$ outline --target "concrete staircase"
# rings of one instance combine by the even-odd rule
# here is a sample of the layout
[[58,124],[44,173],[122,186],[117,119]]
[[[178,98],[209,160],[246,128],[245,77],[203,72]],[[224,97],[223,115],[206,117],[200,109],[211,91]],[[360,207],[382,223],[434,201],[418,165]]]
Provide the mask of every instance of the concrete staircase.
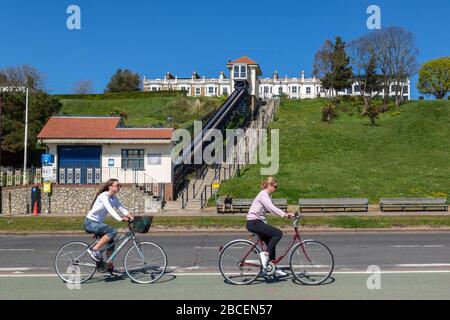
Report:
[[[206,186],[210,186],[214,180],[215,170],[209,168],[204,178],[195,182],[195,180],[190,180],[188,187],[188,195],[187,204],[184,210],[201,210],[201,195],[205,187]],[[167,201],[164,210],[182,210],[182,200],[180,196],[176,201]],[[211,195],[210,189],[207,187],[207,197],[209,198]],[[194,182],[195,184],[195,190],[194,187]]]

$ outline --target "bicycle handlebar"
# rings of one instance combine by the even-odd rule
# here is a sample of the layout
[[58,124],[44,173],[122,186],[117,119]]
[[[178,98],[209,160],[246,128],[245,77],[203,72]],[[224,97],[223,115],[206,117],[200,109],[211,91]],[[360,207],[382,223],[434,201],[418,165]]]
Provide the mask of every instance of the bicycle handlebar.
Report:
[[298,222],[303,218],[303,214],[302,216],[299,212],[295,212],[293,225],[295,229],[296,228],[298,227]]

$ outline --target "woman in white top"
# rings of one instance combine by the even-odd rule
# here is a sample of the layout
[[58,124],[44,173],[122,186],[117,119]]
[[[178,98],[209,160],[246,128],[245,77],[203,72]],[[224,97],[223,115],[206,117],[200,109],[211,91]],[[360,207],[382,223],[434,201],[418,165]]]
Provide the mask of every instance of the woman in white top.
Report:
[[[98,262],[102,260],[100,252],[100,248],[107,243],[114,244],[114,238],[117,234],[117,230],[106,224],[104,222],[108,214],[109,214],[118,221],[132,221],[133,217],[123,206],[115,195],[120,191],[121,186],[118,180],[114,179],[110,179],[97,193],[90,210],[85,220],[84,225],[86,232],[94,234],[101,237],[96,245],[89,250],[88,251],[93,259]],[[114,250],[114,245],[106,251],[106,257],[108,258]],[[115,270],[112,262],[108,265],[108,269],[111,273]],[[124,214],[123,218],[120,214]]]
[[[257,195],[250,208],[247,217],[247,228],[250,232],[258,234],[262,240],[267,244],[267,251],[261,253],[261,261],[263,268],[265,268],[269,260],[276,260],[276,246],[283,236],[282,230],[267,224],[265,215],[267,211],[271,212],[281,217],[285,217],[290,218],[294,216],[294,214],[284,212],[273,204],[270,194],[277,190],[277,180],[273,177],[269,177],[261,183],[262,191]],[[275,274],[282,276],[287,275],[284,271],[277,269]]]

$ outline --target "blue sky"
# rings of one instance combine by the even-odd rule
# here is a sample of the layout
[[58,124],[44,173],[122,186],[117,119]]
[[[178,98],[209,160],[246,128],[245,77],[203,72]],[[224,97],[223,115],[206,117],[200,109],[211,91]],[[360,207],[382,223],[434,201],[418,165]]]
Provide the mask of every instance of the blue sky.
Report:
[[[0,67],[22,64],[31,64],[46,74],[46,88],[53,93],[71,93],[75,81],[82,80],[94,81],[96,92],[102,92],[112,74],[119,68],[128,68],[148,78],[160,78],[168,71],[181,77],[188,76],[194,71],[208,77],[217,76],[221,70],[226,71],[225,65],[228,60],[247,55],[259,63],[265,76],[271,76],[275,69],[281,75],[298,76],[301,70],[305,70],[307,75],[311,74],[314,54],[324,41],[340,34],[347,42],[368,32],[366,21],[369,15],[365,11],[370,4],[380,5],[382,12],[382,26],[402,26],[415,34],[420,52],[419,63],[450,54],[450,0],[415,1],[411,0],[382,0],[372,1],[352,0],[238,1],[234,0],[222,1],[186,1],[148,0],[112,1],[101,0],[15,1],[0,0]],[[67,15],[66,10],[71,3],[81,7],[81,30],[68,30],[66,26]],[[418,98],[418,93],[414,86],[411,97]]]

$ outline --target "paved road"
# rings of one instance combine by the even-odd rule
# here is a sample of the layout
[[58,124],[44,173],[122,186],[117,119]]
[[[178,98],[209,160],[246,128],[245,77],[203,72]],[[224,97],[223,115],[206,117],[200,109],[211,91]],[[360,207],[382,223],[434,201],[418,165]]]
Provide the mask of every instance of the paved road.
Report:
[[[309,287],[297,284],[290,276],[274,282],[263,280],[251,286],[238,287],[225,284],[218,272],[217,263],[219,246],[235,238],[245,238],[248,234],[192,234],[156,235],[141,238],[156,242],[165,248],[169,262],[169,272],[159,283],[151,285],[135,285],[126,278],[106,279],[100,274],[87,284],[81,286],[81,290],[71,290],[54,276],[52,264],[54,256],[61,245],[72,240],[91,240],[85,236],[0,236],[0,299],[48,299],[59,298],[66,299],[113,298],[180,299],[383,299],[450,299],[450,233],[382,233],[345,233],[307,234],[306,238],[314,238],[327,244],[334,253],[336,265],[333,281],[320,287]],[[366,282],[373,274],[367,272],[367,267],[376,264],[381,270],[381,289],[369,290]],[[288,244],[288,235],[279,246],[280,250]],[[121,268],[121,256],[116,265]],[[107,297],[101,294],[108,291]]]

